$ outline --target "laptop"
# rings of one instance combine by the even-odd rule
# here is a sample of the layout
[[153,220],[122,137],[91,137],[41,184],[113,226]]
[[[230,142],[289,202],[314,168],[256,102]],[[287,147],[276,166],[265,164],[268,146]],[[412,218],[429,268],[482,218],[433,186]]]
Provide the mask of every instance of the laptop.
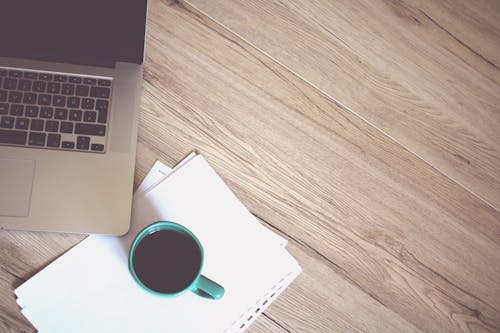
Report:
[[128,231],[130,224],[141,84],[144,53],[147,0],[2,0],[0,4],[0,228],[7,229],[122,235]]

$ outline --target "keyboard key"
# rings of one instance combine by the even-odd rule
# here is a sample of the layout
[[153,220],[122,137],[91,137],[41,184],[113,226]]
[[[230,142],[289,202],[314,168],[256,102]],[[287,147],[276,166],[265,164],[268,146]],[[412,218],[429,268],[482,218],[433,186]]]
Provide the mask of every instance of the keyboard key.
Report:
[[100,79],[99,81],[98,79],[98,85],[100,86],[104,86],[108,87],[111,86],[111,80],[104,79]]
[[102,125],[93,124],[81,123],[76,123],[75,125],[75,129],[74,133],[76,134],[89,135],[100,136],[104,136],[106,132],[106,126]]
[[45,131],[48,132],[58,132],[59,130],[59,121],[47,120],[45,124]]
[[54,109],[50,107],[42,107],[40,111],[40,117],[43,118],[47,118],[49,119],[53,117],[53,113]]
[[89,87],[84,85],[80,85],[76,86],[76,95],[79,96],[88,96],[89,92]]
[[2,116],[1,120],[0,121],[0,127],[7,128],[13,128],[14,126],[14,119],[16,118],[7,116]]
[[12,90],[16,89],[17,85],[17,79],[13,78],[4,78],[3,83],[3,88],[5,89]]
[[84,84],[91,85],[95,85],[97,84],[97,80],[93,78],[84,78],[83,81]]
[[96,110],[101,111],[107,111],[109,104],[110,103],[106,100],[102,100],[100,99],[96,101]]
[[13,77],[18,78],[22,77],[22,73],[21,71],[11,70],[9,72],[9,77]]
[[27,136],[27,132],[23,131],[19,131],[5,130],[0,129],[0,143],[3,144],[15,144],[24,145],[26,144]]
[[61,83],[50,82],[47,86],[47,92],[50,93],[55,94],[59,94],[60,90]]
[[28,129],[29,125],[29,119],[27,118],[18,118],[16,119],[16,123],[15,125],[16,129]]
[[70,76],[69,78],[69,82],[74,83],[80,83],[82,82],[82,78],[80,77]]
[[83,150],[87,150],[89,149],[90,141],[90,137],[82,136],[78,136],[77,139],[77,149]]
[[31,90],[32,82],[33,81],[25,80],[19,80],[18,85],[18,89],[24,91],[29,91]]
[[62,144],[62,148],[69,149],[74,149],[75,145],[75,143],[73,142],[67,141],[63,141]]
[[30,93],[24,93],[23,98],[23,103],[26,104],[36,104],[37,96],[36,94]]
[[102,98],[109,98],[110,94],[110,89],[105,87],[91,87],[90,91],[90,95],[91,97]]
[[104,151],[104,145],[102,144],[92,144],[91,146],[91,150],[96,151]]
[[68,97],[67,102],[67,107],[72,108],[79,108],[80,106],[80,98],[78,97]]
[[54,75],[54,81],[59,82],[65,82],[67,81],[67,77],[63,75]]
[[32,119],[31,124],[31,125],[30,129],[34,131],[42,131],[44,127],[44,120],[38,119]]
[[43,146],[45,145],[46,135],[45,133],[35,132],[30,132],[29,135],[28,143],[29,145],[38,146]]
[[0,114],[8,114],[9,105],[6,103],[0,103]]
[[71,109],[69,115],[69,119],[73,121],[81,121],[82,119],[82,111],[80,110]]
[[89,98],[83,98],[82,101],[82,107],[83,109],[87,109],[91,110],[94,109],[94,100]]
[[25,115],[28,117],[36,117],[38,116],[39,108],[38,106],[28,105],[26,107]]
[[0,90],[0,101],[4,102],[5,100],[6,102],[7,98],[8,92],[5,90]]
[[99,111],[98,116],[98,121],[99,123],[103,123],[103,124],[107,122],[107,111]]
[[38,76],[39,75],[35,72],[24,72],[24,78],[30,79],[34,79],[36,80]]
[[20,104],[11,104],[10,107],[10,115],[15,116],[22,116],[24,111],[24,105]]
[[96,103],[96,110],[98,110],[98,122],[101,123],[105,123],[108,121],[107,120],[108,100],[97,100]]
[[53,98],[52,105],[55,106],[65,106],[66,104],[66,96],[58,95],[54,95]]
[[46,88],[46,83],[41,81],[35,81],[32,88],[34,92],[45,92]]
[[52,80],[52,75],[50,74],[44,73],[40,73],[39,75],[39,79],[42,80],[46,80],[44,81],[50,80],[48,81]]
[[47,146],[50,147],[57,147],[57,149],[60,145],[61,139],[61,135],[59,134],[54,134],[50,133],[52,134],[48,134],[47,141]]
[[55,111],[54,117],[55,119],[66,120],[68,116],[68,110],[66,109],[60,108],[56,108]]
[[95,122],[97,117],[97,112],[93,111],[85,111],[84,113],[83,120],[86,122]]
[[73,133],[73,123],[69,122],[61,122],[60,127],[60,132],[63,133]]
[[9,96],[8,98],[9,102],[14,103],[20,103],[22,99],[22,93],[20,92],[15,91],[11,91],[9,92]]
[[41,105],[50,105],[51,103],[51,95],[41,94],[39,94],[38,97],[38,104]]
[[62,87],[61,93],[65,95],[73,95],[75,90],[75,86],[72,84],[63,84]]

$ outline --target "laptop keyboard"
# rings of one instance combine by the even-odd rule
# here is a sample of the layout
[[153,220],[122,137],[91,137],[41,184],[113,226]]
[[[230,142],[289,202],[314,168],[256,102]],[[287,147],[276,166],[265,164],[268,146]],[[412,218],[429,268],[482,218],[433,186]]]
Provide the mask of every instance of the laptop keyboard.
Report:
[[108,123],[112,80],[108,79],[78,75],[66,75],[56,73],[22,70],[0,67],[0,145],[26,146],[24,147],[102,153],[106,151],[106,138]]

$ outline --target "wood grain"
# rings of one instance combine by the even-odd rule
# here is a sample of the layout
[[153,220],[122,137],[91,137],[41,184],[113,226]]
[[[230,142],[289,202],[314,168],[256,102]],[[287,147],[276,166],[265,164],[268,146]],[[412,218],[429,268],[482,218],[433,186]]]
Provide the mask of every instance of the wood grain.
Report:
[[[497,212],[350,113],[341,108],[255,49],[201,15],[195,19],[176,5],[164,13],[162,5],[155,3],[150,28],[160,32],[149,40],[148,66],[145,75],[146,84],[144,124],[148,131],[142,137],[153,147],[167,146],[178,160],[191,148],[199,148],[255,213],[300,241],[306,243],[338,266],[344,277],[363,288],[365,292],[418,328],[429,331],[464,331],[475,325],[491,330],[500,325],[497,305],[500,294],[496,281],[499,275],[498,258],[500,227]],[[322,307],[324,317],[332,312]]]
[[205,15],[209,16],[241,37],[380,130],[418,156],[496,208],[500,207],[500,1],[427,1],[360,0],[356,1],[300,0],[281,1],[277,0],[188,0],[183,2],[192,6]]
[[[500,213],[359,117],[249,43],[191,7],[168,1],[150,1],[150,7],[143,98],[137,157],[136,186],[157,158],[172,166],[193,149],[199,149],[246,206],[268,226],[289,240],[288,248],[303,267],[303,272],[292,285],[250,328],[248,332],[498,332],[500,326]],[[15,287],[83,237],[62,234],[26,233],[0,231],[0,332],[34,332],[19,312],[12,292]]]
[[248,332],[255,333],[264,333],[273,332],[282,333],[286,333],[287,331],[280,326],[273,320],[265,314],[259,318],[259,320],[253,323],[250,330],[248,330]]

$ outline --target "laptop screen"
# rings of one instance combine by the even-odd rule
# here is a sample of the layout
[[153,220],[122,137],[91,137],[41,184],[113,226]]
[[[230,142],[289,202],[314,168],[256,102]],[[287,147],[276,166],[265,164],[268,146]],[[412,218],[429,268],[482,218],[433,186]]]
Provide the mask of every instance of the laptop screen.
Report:
[[97,66],[113,67],[116,61],[136,63],[143,63],[143,58],[147,4],[147,0],[0,0],[0,56]]

